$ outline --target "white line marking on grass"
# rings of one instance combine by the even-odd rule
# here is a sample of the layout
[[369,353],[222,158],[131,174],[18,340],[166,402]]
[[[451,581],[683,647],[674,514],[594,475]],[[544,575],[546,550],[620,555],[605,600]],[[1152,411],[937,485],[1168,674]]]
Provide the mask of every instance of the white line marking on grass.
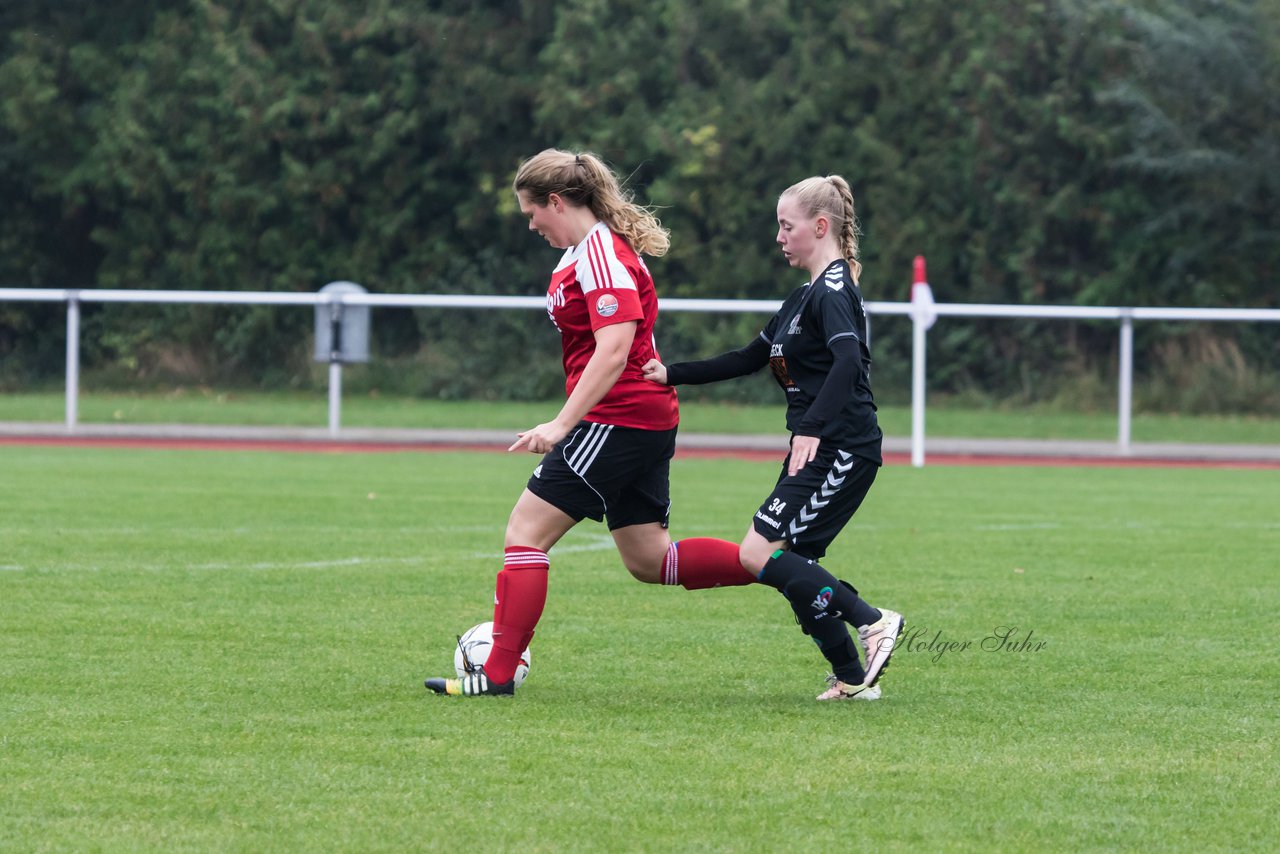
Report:
[[[275,533],[285,531],[291,533],[330,532],[333,526],[319,524],[311,525],[289,524],[240,526],[232,528],[159,525],[153,527],[79,526],[63,532],[64,536],[72,535],[84,539],[96,537],[151,537],[160,532],[177,532],[192,538],[209,536],[223,538],[228,535],[247,536]],[[434,535],[432,534],[486,533],[501,537],[505,529],[505,525],[489,524],[468,526],[430,525],[412,525],[384,529],[389,533]],[[45,533],[44,529],[32,527],[0,526],[0,536],[33,536]]]
[[[552,547],[551,555],[584,552],[606,551],[617,547],[611,535],[597,534],[589,534],[576,536],[575,539],[584,539],[589,541],[584,543],[566,544],[562,542]],[[503,554],[494,552],[474,552],[467,556],[471,558],[478,558],[502,560]]]
[[0,565],[0,571],[23,571],[25,567],[18,565]]
[[1035,530],[1048,530],[1057,529],[1062,527],[1059,523],[1051,522],[1042,522],[1040,523],[1014,523],[982,525],[974,526],[973,530],[978,531],[1012,531]]
[[565,546],[557,545],[552,550],[558,553],[583,552],[589,552],[615,549],[616,545],[611,536],[598,535],[599,539],[595,542],[576,545],[569,545]]
[[[400,558],[384,557],[378,558],[354,557],[350,558],[323,561],[289,562],[221,563],[194,564],[178,568],[194,570],[263,570],[286,569],[318,569],[383,564],[409,564],[422,562],[425,558],[415,557],[404,557]],[[171,567],[155,567],[161,569],[167,569]]]

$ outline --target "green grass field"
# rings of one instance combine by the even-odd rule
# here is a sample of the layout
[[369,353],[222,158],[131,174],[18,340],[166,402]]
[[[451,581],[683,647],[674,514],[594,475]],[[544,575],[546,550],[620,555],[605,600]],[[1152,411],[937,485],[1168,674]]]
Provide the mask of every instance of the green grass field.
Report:
[[[86,393],[79,399],[78,416],[81,423],[150,423],[314,427],[325,427],[329,419],[325,393],[265,393],[180,387],[168,393]],[[341,422],[344,427],[522,429],[554,415],[562,401],[530,402],[443,401],[359,395],[344,397]],[[1116,440],[1118,429],[1116,412],[1070,412],[1044,406],[985,408],[961,407],[939,399],[930,403],[926,418],[929,435],[937,437]],[[1166,442],[1280,444],[1280,420],[1240,415],[1205,416],[1135,413],[1132,420],[1132,440],[1139,442]],[[712,433],[778,433],[784,429],[781,405],[751,406],[703,403],[690,398],[682,406],[682,431]],[[0,421],[64,422],[66,402],[62,393],[0,393]],[[878,418],[887,436],[908,436],[912,432],[910,407],[881,405]]]
[[[909,627],[876,703],[816,704],[825,668],[778,595],[764,586],[697,592],[637,585],[620,566],[603,527],[584,522],[552,554],[552,588],[526,685],[515,699],[429,696],[421,679],[450,670],[454,635],[489,616],[505,518],[535,459],[494,454],[201,452],[0,446],[0,851],[789,851],[878,849],[899,851],[1270,850],[1280,830],[1269,796],[1277,781],[1276,555],[1280,554],[1280,479],[1274,471],[1183,469],[888,467],[825,563],[870,598],[905,612]],[[686,458],[674,467],[674,534],[738,537],[775,474],[775,464]],[[991,640],[1012,626],[1011,643]]]

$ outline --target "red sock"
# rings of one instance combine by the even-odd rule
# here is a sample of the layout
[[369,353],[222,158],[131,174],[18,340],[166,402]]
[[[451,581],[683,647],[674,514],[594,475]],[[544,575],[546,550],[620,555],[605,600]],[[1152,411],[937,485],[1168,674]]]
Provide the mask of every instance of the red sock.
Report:
[[667,585],[679,584],[690,590],[705,589],[723,586],[738,586],[756,583],[758,579],[741,565],[739,558],[739,546],[728,541],[712,538],[687,538],[671,544],[664,561],[662,584]]
[[494,645],[483,667],[490,682],[503,683],[513,679],[522,652],[527,648],[543,610],[548,590],[549,560],[546,552],[526,546],[513,546],[505,549],[504,566],[497,576],[494,613]]

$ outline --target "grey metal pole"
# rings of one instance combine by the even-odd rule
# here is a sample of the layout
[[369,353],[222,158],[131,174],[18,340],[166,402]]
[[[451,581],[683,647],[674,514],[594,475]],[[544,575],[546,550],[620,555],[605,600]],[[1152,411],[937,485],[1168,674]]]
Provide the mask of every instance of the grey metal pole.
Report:
[[925,463],[925,420],[926,332],[924,318],[917,312],[912,317],[913,342],[912,355],[912,423],[911,460],[914,467],[923,467]]
[[1133,311],[1125,309],[1121,315],[1119,367],[1118,434],[1118,446],[1120,454],[1128,456],[1131,452],[1131,427],[1133,364]]
[[328,428],[329,434],[334,437],[338,436],[340,428],[340,410],[342,375],[342,366],[340,361],[331,361],[329,365],[329,405]]
[[331,305],[330,316],[331,325],[329,374],[329,410],[328,429],[330,436],[337,437],[340,428],[341,388],[342,381],[341,366],[342,344],[341,339],[342,303],[335,299]]
[[74,432],[77,426],[78,418],[79,337],[80,321],[80,301],[78,291],[68,291],[66,330],[65,416],[65,424],[68,432]]

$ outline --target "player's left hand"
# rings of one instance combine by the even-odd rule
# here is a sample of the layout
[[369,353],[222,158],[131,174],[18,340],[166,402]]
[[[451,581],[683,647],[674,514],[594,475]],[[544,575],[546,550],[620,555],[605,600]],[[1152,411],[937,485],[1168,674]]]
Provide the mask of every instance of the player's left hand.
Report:
[[665,365],[656,359],[651,359],[642,366],[642,376],[647,380],[663,385],[667,385],[668,375]]
[[509,452],[524,450],[537,454],[544,454],[550,451],[561,440],[570,432],[553,421],[535,426],[529,430],[517,434],[517,441],[508,448]]
[[797,435],[792,438],[788,470],[788,476],[795,476],[801,469],[815,458],[821,438]]

